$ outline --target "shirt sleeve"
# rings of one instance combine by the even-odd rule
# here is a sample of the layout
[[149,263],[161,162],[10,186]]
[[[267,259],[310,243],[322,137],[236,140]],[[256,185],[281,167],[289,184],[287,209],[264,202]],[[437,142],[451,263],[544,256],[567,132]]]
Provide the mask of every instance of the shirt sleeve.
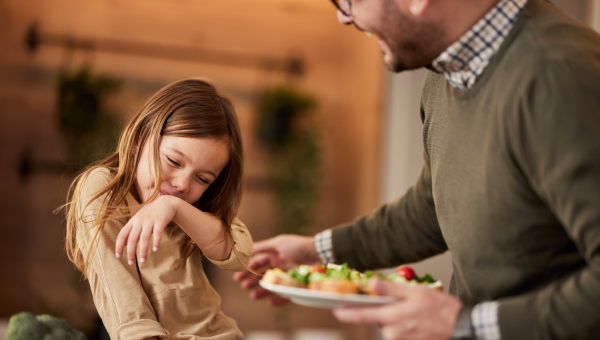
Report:
[[237,253],[232,250],[229,258],[225,260],[220,261],[205,257],[210,261],[221,268],[230,271],[243,271],[248,265],[253,252],[253,240],[245,224],[236,218],[232,224],[232,235],[234,242],[234,246]]
[[[95,193],[110,181],[110,175],[106,169],[92,171],[83,185],[80,214],[81,218],[77,224],[77,242],[85,258],[90,252],[90,260],[87,271],[95,305],[112,339],[121,340],[139,340],[151,337],[168,338],[168,332],[157,320],[155,312],[148,298],[143,289],[136,265],[127,265],[126,255],[118,260],[115,255],[115,243],[119,232],[126,221],[126,218],[113,219],[108,221],[94,244],[91,244],[91,238],[94,233],[92,228],[100,213],[106,209],[106,194],[92,201]],[[127,207],[123,205],[117,213],[126,211]]]
[[315,235],[315,247],[323,264],[336,263],[333,255],[332,236],[332,232],[330,228],[324,231]]
[[[532,188],[564,228],[566,237],[570,238],[576,247],[584,265],[578,268],[573,268],[570,274],[556,277],[555,281],[536,290],[506,298],[499,299],[498,315],[501,335],[506,339],[596,339],[600,333],[600,214],[600,66],[597,57],[595,63],[561,59],[548,59],[540,64],[535,77],[527,82],[526,97],[518,99],[520,108],[516,113],[512,138],[516,157]],[[557,259],[562,254],[557,250]]]
[[474,333],[477,340],[501,340],[500,330],[498,320],[498,302],[494,301],[489,302],[485,302],[475,305],[471,313],[471,322]]
[[358,270],[386,268],[406,263],[419,261],[446,251],[447,247],[438,222],[433,198],[429,158],[425,155],[425,165],[417,182],[404,196],[393,202],[386,204],[370,215],[361,218],[350,224],[339,226],[332,231],[332,253],[335,260],[341,263],[348,263],[349,266]]

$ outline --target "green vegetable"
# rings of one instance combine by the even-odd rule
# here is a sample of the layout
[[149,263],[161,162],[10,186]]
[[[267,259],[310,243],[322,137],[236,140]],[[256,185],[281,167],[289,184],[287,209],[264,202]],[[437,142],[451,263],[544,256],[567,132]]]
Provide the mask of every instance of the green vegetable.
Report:
[[311,273],[312,268],[311,266],[305,265],[300,265],[298,269],[298,271],[301,275],[306,276]]
[[324,280],[327,279],[327,275],[322,273],[316,272],[311,274],[310,274],[308,278],[308,282],[313,282],[311,283],[320,282]]
[[304,284],[307,284],[308,282],[308,274],[304,275],[301,274],[298,270],[299,269],[294,268],[287,272],[287,273],[290,277],[295,279],[300,282]]
[[365,276],[359,272],[355,270],[351,270],[349,274],[349,276],[350,280],[354,281],[362,279]]
[[348,279],[349,275],[349,272],[347,271],[337,270],[331,269],[327,269],[327,275],[332,279]]
[[83,333],[71,327],[66,320],[49,315],[41,315],[36,317],[32,313],[24,312],[11,316],[6,335],[7,340],[88,340]]
[[338,279],[340,280],[345,279],[349,279],[351,270],[349,268],[347,263],[342,264],[344,265],[338,266],[334,266],[328,265],[327,272],[328,277],[332,279]]
[[387,278],[388,280],[395,283],[405,283],[409,282],[405,277],[400,275],[396,273],[392,273],[387,276]]
[[44,324],[39,322],[35,316],[30,313],[24,312],[12,316],[9,322],[8,329],[6,334],[7,340],[42,340],[44,335],[50,331],[50,328]]
[[430,274],[427,273],[419,277],[415,277],[416,280],[420,283],[434,283],[435,281]]
[[79,340],[73,334],[68,332],[68,331],[61,329],[54,329],[50,334],[46,334],[43,338],[43,340]]

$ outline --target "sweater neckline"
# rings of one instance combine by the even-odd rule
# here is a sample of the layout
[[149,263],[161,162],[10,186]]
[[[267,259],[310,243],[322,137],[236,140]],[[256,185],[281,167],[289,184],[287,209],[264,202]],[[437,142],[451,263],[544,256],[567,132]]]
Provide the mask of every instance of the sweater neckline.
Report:
[[493,80],[497,68],[502,61],[504,56],[512,45],[517,36],[520,34],[526,23],[535,13],[539,6],[539,0],[529,0],[525,7],[518,16],[511,31],[506,38],[504,42],[500,47],[496,54],[478,80],[472,87],[465,89],[455,89],[447,80],[445,85],[449,90],[453,97],[459,100],[469,100],[477,95],[480,91],[489,82]]

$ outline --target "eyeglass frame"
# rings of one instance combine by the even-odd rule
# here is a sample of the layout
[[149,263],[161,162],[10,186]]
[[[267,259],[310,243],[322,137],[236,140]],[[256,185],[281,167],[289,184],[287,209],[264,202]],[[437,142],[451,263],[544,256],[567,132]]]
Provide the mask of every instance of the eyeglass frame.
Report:
[[341,13],[347,17],[350,17],[352,14],[352,8],[350,0],[341,0],[347,2],[349,10],[349,13],[347,13],[338,5],[338,1],[334,0],[331,0],[331,1],[334,5]]

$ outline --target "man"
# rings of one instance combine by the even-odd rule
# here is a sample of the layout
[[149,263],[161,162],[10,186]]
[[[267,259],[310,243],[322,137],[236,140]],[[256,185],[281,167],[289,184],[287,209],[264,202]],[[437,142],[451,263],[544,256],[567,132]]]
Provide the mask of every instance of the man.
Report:
[[[339,21],[377,35],[385,64],[394,72],[422,67],[428,68],[422,91],[421,117],[424,125],[425,166],[418,181],[403,197],[352,223],[309,237],[285,235],[257,243],[250,268],[262,271],[270,267],[290,268],[301,263],[344,262],[357,269],[383,268],[416,261],[450,250],[454,269],[449,295],[417,287],[399,287],[379,281],[372,287],[381,293],[399,297],[398,302],[380,307],[350,308],[333,311],[341,322],[379,325],[385,339],[596,339],[600,333],[600,139],[600,36],[544,0],[336,0]],[[246,271],[234,277],[247,289],[254,287],[256,281]],[[254,298],[266,297],[267,292],[258,290],[251,293]]]

